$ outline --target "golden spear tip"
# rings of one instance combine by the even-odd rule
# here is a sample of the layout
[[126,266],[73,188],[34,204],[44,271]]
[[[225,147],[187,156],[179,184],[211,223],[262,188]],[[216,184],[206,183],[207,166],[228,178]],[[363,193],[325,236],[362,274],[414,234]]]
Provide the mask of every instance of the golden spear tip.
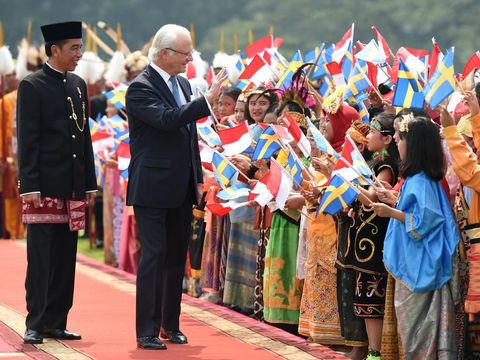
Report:
[[194,23],[191,23],[190,26],[190,31],[192,42],[193,48],[196,48],[195,38],[196,36],[195,31],[195,27]]
[[32,27],[32,20],[29,20],[27,31],[27,36],[26,41],[27,39],[27,46],[30,47],[31,43]]
[[252,27],[250,26],[248,30],[248,43],[251,44],[254,42],[254,38],[253,31]]
[[3,47],[4,45],[4,33],[3,24],[0,20],[0,47]]
[[121,26],[119,22],[117,22],[117,30],[116,28],[117,36],[117,51],[121,51],[122,49],[122,41]]
[[225,47],[225,43],[224,30],[221,30],[220,33],[220,46],[219,51],[222,53],[224,53]]
[[237,53],[238,51],[238,34],[239,33],[235,32],[233,34],[233,53]]
[[[91,51],[96,54],[98,54],[97,42],[96,41],[92,35],[91,38]],[[96,28],[97,27],[93,26],[93,32],[95,36],[97,33]]]

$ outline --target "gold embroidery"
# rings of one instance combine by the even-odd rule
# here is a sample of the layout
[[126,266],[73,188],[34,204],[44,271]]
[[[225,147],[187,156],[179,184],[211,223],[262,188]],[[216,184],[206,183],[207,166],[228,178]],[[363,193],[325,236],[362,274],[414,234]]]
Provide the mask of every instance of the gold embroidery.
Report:
[[[354,247],[354,251],[355,257],[358,262],[363,263],[368,262],[373,256],[375,252],[375,245],[373,241],[367,238],[361,238],[358,243],[359,248],[363,251],[367,250],[367,246],[363,245],[366,242],[371,245],[371,249],[370,254],[365,257],[361,258],[357,252],[356,246]],[[376,213],[372,213],[364,222],[362,218],[363,214],[363,204],[361,209],[359,217],[362,223],[359,227],[356,232],[356,242],[358,236],[360,232],[367,224],[372,226],[371,234],[374,235],[378,234],[378,226],[370,222],[376,217]]]
[[413,213],[410,213],[409,216],[409,231],[410,235],[419,240],[423,239],[422,238],[418,233],[413,230],[413,217],[414,219]]

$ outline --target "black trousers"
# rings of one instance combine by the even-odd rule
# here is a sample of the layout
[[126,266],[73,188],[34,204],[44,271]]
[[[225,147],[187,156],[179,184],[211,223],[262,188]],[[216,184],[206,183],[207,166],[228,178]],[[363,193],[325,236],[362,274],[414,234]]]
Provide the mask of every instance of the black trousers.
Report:
[[158,336],[161,327],[168,330],[179,330],[179,319],[181,308],[182,287],[188,244],[191,234],[192,208],[192,196],[188,195],[182,207],[169,209],[134,206],[135,218],[137,223],[141,248],[141,254],[137,271],[136,310],[136,337],[153,336]]
[[67,315],[73,304],[74,283],[78,232],[70,232],[68,224],[29,224],[27,228],[27,272],[25,285],[26,289],[26,300],[28,314],[26,320],[26,328],[41,331],[47,329],[66,329]]

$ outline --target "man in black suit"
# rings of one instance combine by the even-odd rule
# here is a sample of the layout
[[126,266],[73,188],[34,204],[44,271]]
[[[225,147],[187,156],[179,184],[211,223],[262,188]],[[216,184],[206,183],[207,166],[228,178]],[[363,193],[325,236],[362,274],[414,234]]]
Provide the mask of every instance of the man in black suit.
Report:
[[26,298],[28,311],[24,341],[31,344],[42,343],[44,337],[77,340],[82,337],[66,330],[67,316],[73,301],[73,296],[78,229],[82,224],[82,210],[84,215],[85,201],[93,201],[95,197],[96,183],[93,154],[88,121],[88,101],[86,84],[81,78],[72,73],[82,55],[82,22],[67,22],[41,26],[48,60],[42,69],[28,76],[19,84],[17,103],[17,121],[19,164],[19,191],[25,205],[23,219],[27,224],[27,253]]
[[205,97],[199,97],[191,101],[191,90],[188,80],[176,75],[185,72],[188,62],[192,60],[192,41],[188,30],[177,25],[165,25],[156,33],[149,51],[150,64],[129,86],[126,97],[126,107],[129,125],[131,158],[127,194],[127,205],[133,205],[142,249],[137,276],[136,313],[136,326],[137,344],[139,348],[161,350],[167,346],[159,339],[159,335],[173,343],[186,344],[188,338],[180,331],[179,322],[183,278],[192,216],[192,205],[198,203],[197,185],[203,182],[195,121],[210,114],[207,102],[213,103],[221,91],[221,85],[227,78],[225,69],[217,75]]

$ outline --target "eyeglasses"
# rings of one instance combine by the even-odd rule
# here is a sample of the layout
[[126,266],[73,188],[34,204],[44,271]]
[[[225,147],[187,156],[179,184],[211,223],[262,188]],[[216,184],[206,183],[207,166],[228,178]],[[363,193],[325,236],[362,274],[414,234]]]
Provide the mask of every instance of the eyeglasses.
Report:
[[184,56],[187,57],[192,57],[193,55],[193,50],[192,50],[188,52],[184,52],[176,50],[172,48],[166,48],[166,49],[174,52]]

